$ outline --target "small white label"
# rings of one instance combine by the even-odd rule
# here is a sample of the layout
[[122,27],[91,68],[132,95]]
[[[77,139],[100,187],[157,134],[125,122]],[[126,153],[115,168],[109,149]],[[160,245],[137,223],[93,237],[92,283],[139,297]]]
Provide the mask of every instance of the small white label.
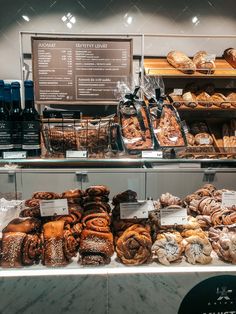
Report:
[[6,159],[25,159],[26,157],[26,151],[13,151],[11,152],[3,152],[3,158]]
[[171,206],[164,208],[161,209],[161,225],[182,225],[187,223],[187,209],[185,208],[180,208],[170,207]]
[[66,158],[87,158],[87,151],[66,151]]
[[177,96],[181,96],[183,93],[183,89],[174,89],[173,94]]
[[64,215],[68,215],[68,204],[67,199],[58,199],[54,200],[44,200],[40,201],[40,210],[41,216],[47,216]]
[[222,195],[222,207],[229,207],[236,206],[236,191],[229,191],[227,192],[223,192]]
[[216,58],[216,54],[209,54],[204,57],[206,63],[207,62],[214,62]]
[[209,138],[200,138],[199,141],[200,145],[209,145],[210,143],[210,142]]
[[155,158],[162,159],[163,157],[163,151],[157,150],[159,151],[142,151],[142,158]]
[[148,218],[148,215],[149,211],[153,211],[154,209],[153,201],[149,200],[145,201],[142,201],[126,203],[120,203],[120,215],[121,219],[144,219]]

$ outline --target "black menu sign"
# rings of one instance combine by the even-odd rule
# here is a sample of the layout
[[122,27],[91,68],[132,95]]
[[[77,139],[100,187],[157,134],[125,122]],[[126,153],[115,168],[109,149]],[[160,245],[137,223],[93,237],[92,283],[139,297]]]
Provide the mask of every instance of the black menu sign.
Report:
[[52,38],[32,37],[33,79],[35,83],[35,97],[36,103],[45,104],[54,103],[52,104],[92,103],[107,102],[115,100],[114,90],[118,81],[130,82],[132,72],[132,39],[96,39],[60,38]]

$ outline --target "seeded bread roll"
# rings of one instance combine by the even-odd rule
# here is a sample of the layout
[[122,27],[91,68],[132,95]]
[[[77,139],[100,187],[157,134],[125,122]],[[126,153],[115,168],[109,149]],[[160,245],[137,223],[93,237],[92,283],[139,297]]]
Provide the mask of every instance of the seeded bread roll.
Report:
[[213,61],[207,61],[206,56],[207,58],[207,54],[208,55],[206,51],[200,51],[196,53],[193,58],[193,63],[194,63],[196,67],[198,72],[205,74],[213,74],[215,70],[215,62]]
[[232,48],[229,48],[225,50],[223,54],[224,59],[233,67],[236,68],[236,49]]
[[168,53],[167,57],[167,61],[174,67],[186,74],[192,74],[195,72],[196,68],[195,64],[194,64],[190,58],[182,52],[180,51],[172,51]]

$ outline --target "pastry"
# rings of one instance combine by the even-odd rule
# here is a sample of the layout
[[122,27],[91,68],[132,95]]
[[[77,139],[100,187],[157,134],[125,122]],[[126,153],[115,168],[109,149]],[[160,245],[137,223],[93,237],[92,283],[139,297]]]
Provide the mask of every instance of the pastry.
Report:
[[176,196],[174,196],[171,194],[167,192],[167,193],[161,195],[159,201],[160,199],[160,203],[162,207],[165,207],[173,205],[181,205],[182,203],[180,198]]
[[74,236],[71,229],[66,229],[68,230],[64,230],[64,253],[67,260],[71,260],[71,258],[76,256],[77,254],[78,242],[76,238]]
[[193,264],[199,263],[202,264],[207,264],[211,263],[212,260],[211,255],[212,249],[211,245],[209,241],[206,237],[201,237],[197,235],[193,235],[183,240],[185,241],[184,242],[184,247],[185,245],[184,253],[186,257],[188,263]]
[[22,248],[24,239],[26,236],[26,234],[21,232],[4,232],[2,238],[2,247],[1,262],[1,266],[4,267],[19,267],[23,266],[22,261]]
[[200,105],[204,107],[210,107],[212,106],[212,102],[210,101],[212,101],[211,96],[204,91],[202,92],[196,96],[197,102]]
[[195,108],[196,107],[198,103],[197,101],[197,97],[191,92],[185,92],[182,97],[184,102],[184,105],[191,108]]
[[123,192],[114,196],[112,202],[113,205],[115,205],[125,202],[136,202],[137,200],[137,193],[135,191],[129,190],[127,190]]
[[32,199],[48,200],[53,199],[57,199],[61,198],[61,195],[57,193],[53,192],[35,192],[34,194],[33,192]]
[[25,206],[28,207],[32,208],[33,207],[39,207],[40,203],[40,199],[36,199],[32,198],[34,199],[29,199],[25,201]]
[[83,190],[77,189],[72,190],[74,189],[70,190],[68,190],[63,192],[61,196],[63,198],[71,199],[78,198],[82,198],[85,194],[85,192]]
[[152,251],[153,257],[157,259],[161,264],[168,265],[172,262],[180,261],[181,260],[181,256],[184,249],[184,247],[182,244],[182,239],[181,235],[177,232],[169,233],[171,232],[165,232],[167,233],[158,234],[156,240],[152,246]]
[[32,217],[37,218],[41,217],[40,210],[40,208],[38,207],[34,207],[32,208],[27,208],[23,209],[20,213],[20,217]]
[[108,196],[110,192],[110,191],[108,187],[103,185],[97,185],[95,186],[90,186],[90,187],[86,189],[85,193],[88,195],[93,197],[94,196]]
[[48,266],[63,266],[67,265],[69,261],[68,260],[65,255],[64,248],[65,245],[64,240],[64,222],[63,220],[59,220],[57,221],[49,222],[44,224],[43,227],[43,232],[42,236],[43,242],[43,252],[42,261],[43,265]]
[[33,218],[16,218],[11,221],[8,224],[2,231],[3,232],[14,232],[31,233],[35,233],[39,232],[41,227],[41,223],[39,219]]
[[167,54],[167,61],[174,67],[186,74],[192,74],[195,72],[196,68],[195,64],[194,64],[190,58],[182,52],[180,51],[172,51]]
[[215,63],[212,59],[212,61],[208,61],[207,58],[208,55],[206,51],[198,51],[193,57],[193,62],[195,65],[198,72],[205,74],[213,74],[215,70],[216,66],[215,67]]
[[124,231],[124,232],[118,239],[116,245],[116,249],[117,255],[120,260],[123,264],[130,265],[138,265],[143,264],[148,262],[151,256],[151,251],[152,243],[150,234],[148,229],[139,224],[135,224]]
[[27,234],[24,239],[23,243],[22,252],[22,264],[27,266],[39,263],[41,256],[42,253],[41,240],[39,236],[35,234]]
[[232,48],[229,48],[225,50],[223,54],[223,58],[234,68],[236,68],[236,49]]

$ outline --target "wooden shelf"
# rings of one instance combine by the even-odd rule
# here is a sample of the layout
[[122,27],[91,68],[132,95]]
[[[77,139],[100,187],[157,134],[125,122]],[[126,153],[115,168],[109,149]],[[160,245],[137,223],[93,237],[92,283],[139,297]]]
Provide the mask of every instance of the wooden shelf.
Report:
[[146,75],[149,75],[153,76],[158,75],[168,77],[194,77],[207,78],[212,77],[216,78],[227,77],[236,77],[236,69],[233,68],[226,60],[222,59],[218,59],[215,61],[216,67],[214,74],[203,74],[197,71],[193,74],[186,74],[175,68],[168,63],[166,58],[162,57],[164,58],[145,58],[144,61],[144,66]]

